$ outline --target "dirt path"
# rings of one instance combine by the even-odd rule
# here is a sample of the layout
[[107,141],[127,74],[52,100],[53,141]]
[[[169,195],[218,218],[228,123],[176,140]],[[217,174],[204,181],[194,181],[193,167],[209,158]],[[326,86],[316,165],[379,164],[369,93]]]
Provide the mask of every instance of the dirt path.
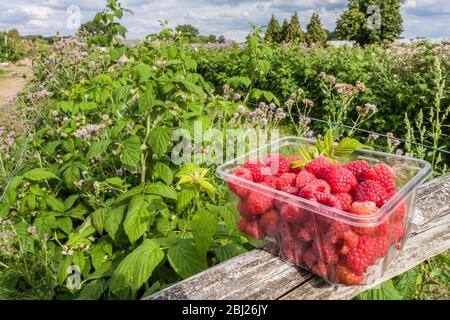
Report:
[[21,76],[26,73],[27,77],[31,75],[31,69],[26,66],[10,66],[8,67],[0,67],[0,84],[0,111],[4,105],[5,106],[10,98],[21,91],[24,87],[27,81]]

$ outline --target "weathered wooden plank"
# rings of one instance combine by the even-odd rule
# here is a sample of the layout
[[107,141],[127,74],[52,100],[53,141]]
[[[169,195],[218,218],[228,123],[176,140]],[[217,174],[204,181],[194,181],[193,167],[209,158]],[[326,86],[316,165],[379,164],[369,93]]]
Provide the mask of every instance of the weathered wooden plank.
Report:
[[[368,287],[335,287],[327,284],[320,278],[316,277],[304,270],[285,262],[269,253],[262,250],[254,250],[220,264],[151,296],[145,299],[295,299],[348,299],[368,289]],[[407,270],[431,257],[450,249],[450,174],[432,181],[422,186],[419,192],[416,208],[416,216],[412,230],[412,236],[408,241],[402,254],[395,262],[390,265],[390,269],[379,282],[386,280]]]

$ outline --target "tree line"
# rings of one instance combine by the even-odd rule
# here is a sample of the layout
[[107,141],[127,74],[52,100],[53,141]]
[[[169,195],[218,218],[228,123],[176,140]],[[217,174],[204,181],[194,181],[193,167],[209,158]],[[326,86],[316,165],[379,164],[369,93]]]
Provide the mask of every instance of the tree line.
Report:
[[403,19],[400,12],[401,0],[349,0],[347,8],[341,15],[337,21],[335,31],[331,32],[323,28],[319,15],[314,12],[306,28],[306,33],[302,30],[298,14],[296,11],[289,21],[286,18],[281,25],[273,14],[265,32],[265,41],[272,43],[306,43],[310,44],[314,43],[323,44],[328,40],[345,40],[354,41],[361,45],[365,45],[374,43],[391,42],[398,38],[403,31]]

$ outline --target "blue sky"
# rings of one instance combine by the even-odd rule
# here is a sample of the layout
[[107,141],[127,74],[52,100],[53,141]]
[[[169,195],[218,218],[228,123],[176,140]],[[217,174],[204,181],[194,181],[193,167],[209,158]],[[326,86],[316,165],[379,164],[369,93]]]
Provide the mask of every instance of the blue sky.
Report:
[[[288,18],[295,11],[299,12],[302,26],[304,29],[313,12],[318,12],[326,29],[333,30],[337,19],[346,6],[347,0],[274,0],[270,1],[238,0],[121,0],[124,6],[134,11],[134,15],[127,15],[122,22],[129,30],[128,38],[133,39],[144,37],[159,30],[158,20],[168,19],[171,26],[187,23],[197,26],[202,34],[212,34],[223,35],[227,38],[240,41],[244,39],[249,30],[249,21],[261,25],[265,25],[273,12],[281,20]],[[57,31],[65,35],[73,33],[73,29],[68,28],[67,21],[71,17],[67,10],[70,5],[77,5],[80,9],[82,23],[91,19],[97,11],[103,8],[104,0],[9,0],[0,2],[0,30],[18,28],[21,34],[34,34],[53,35]],[[405,37],[425,36],[431,38],[450,37],[450,0],[405,0],[402,9],[404,20]]]

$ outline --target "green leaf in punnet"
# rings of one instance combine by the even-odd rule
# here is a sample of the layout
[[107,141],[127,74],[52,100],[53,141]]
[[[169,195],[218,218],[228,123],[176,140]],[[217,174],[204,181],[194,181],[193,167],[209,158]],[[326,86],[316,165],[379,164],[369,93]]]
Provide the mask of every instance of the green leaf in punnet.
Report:
[[214,235],[217,228],[217,220],[216,215],[206,210],[201,210],[194,215],[191,221],[191,230],[194,237],[194,242],[200,254],[205,257]]
[[335,148],[333,152],[334,156],[341,157],[347,156],[352,154],[356,149],[361,148],[367,147],[366,146],[355,139],[346,137],[347,138],[345,138],[339,142],[338,146]]
[[156,242],[152,240],[146,239],[143,243],[123,259],[116,269],[108,283],[109,289],[113,292],[119,291],[125,287],[130,287],[133,291],[137,291],[150,277],[155,269],[164,258],[164,253]]
[[24,174],[24,178],[35,181],[38,181],[46,179],[59,179],[54,173],[46,169],[42,168],[35,168],[37,169],[33,169]]
[[124,165],[135,170],[139,165],[140,158],[141,154],[141,141],[139,137],[135,136],[132,136],[123,142],[123,149],[121,157],[121,160]]
[[178,244],[168,250],[167,256],[170,264],[175,271],[183,278],[187,278],[206,269],[208,267],[205,258],[201,256],[194,245],[190,239],[180,239]]

